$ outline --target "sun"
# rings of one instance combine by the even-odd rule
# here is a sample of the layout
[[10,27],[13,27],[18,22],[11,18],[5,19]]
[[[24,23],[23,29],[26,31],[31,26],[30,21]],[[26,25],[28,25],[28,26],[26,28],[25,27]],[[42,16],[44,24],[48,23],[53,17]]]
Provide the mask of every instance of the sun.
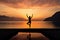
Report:
[[[23,8],[25,9],[19,9],[19,13],[23,16],[21,17],[27,18],[26,15],[27,13],[28,16],[32,16],[32,13],[35,17],[36,19],[37,13],[41,12],[39,10],[41,9],[35,8],[25,8],[27,9]],[[33,18],[34,18],[34,17],[33,16]]]
[[36,10],[32,9],[22,9],[19,11],[23,14],[27,14],[30,15],[30,16],[36,12]]

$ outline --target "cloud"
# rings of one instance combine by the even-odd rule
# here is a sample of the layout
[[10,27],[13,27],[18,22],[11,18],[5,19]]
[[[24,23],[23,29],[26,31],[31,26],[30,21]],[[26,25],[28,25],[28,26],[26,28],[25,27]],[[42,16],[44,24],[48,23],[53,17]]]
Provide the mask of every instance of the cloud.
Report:
[[25,0],[0,0],[0,2],[6,3],[10,3],[15,4],[13,3],[23,2]]
[[1,3],[8,6],[16,8],[21,8],[25,7],[38,6],[60,6],[60,0],[0,0],[0,4]]
[[60,0],[28,0],[30,1],[32,5],[39,5],[39,6],[47,4],[50,5],[60,5]]

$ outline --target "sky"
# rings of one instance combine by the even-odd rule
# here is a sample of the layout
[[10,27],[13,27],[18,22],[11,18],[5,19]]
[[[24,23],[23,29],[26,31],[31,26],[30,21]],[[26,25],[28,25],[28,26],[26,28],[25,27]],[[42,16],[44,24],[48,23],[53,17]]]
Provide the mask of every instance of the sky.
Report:
[[42,20],[43,19],[51,16],[58,11],[60,11],[60,0],[0,0],[0,15],[4,15],[12,17],[17,17],[27,19],[26,14],[29,16],[31,16],[33,13],[33,18],[31,19],[38,20]]

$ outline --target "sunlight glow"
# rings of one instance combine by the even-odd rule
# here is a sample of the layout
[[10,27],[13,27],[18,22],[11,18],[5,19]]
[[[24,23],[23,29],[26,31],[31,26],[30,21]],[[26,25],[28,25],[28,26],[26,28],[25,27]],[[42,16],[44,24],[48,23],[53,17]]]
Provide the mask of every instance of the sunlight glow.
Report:
[[19,13],[25,18],[26,18],[26,14],[28,14],[28,16],[31,16],[33,13],[34,16],[38,16],[37,15],[40,11],[40,9],[36,8],[29,8],[25,9],[19,9]]

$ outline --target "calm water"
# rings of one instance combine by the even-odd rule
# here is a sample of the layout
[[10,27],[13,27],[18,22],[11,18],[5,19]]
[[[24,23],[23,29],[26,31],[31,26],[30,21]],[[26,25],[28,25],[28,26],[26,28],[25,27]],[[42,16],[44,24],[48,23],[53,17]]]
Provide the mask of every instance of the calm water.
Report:
[[29,25],[28,26],[27,21],[0,21],[0,28],[19,28],[17,29],[24,28],[29,28],[29,26],[32,28],[55,28],[55,27],[50,20],[49,22],[47,21],[32,21],[31,25]]
[[15,39],[20,40],[29,40],[28,36],[29,37],[32,39],[34,39],[39,40],[37,39],[42,40],[50,40],[42,34],[40,33],[31,33],[30,32],[31,36],[29,36],[29,33],[25,32],[20,32],[15,36],[10,39],[13,40],[17,40]]

